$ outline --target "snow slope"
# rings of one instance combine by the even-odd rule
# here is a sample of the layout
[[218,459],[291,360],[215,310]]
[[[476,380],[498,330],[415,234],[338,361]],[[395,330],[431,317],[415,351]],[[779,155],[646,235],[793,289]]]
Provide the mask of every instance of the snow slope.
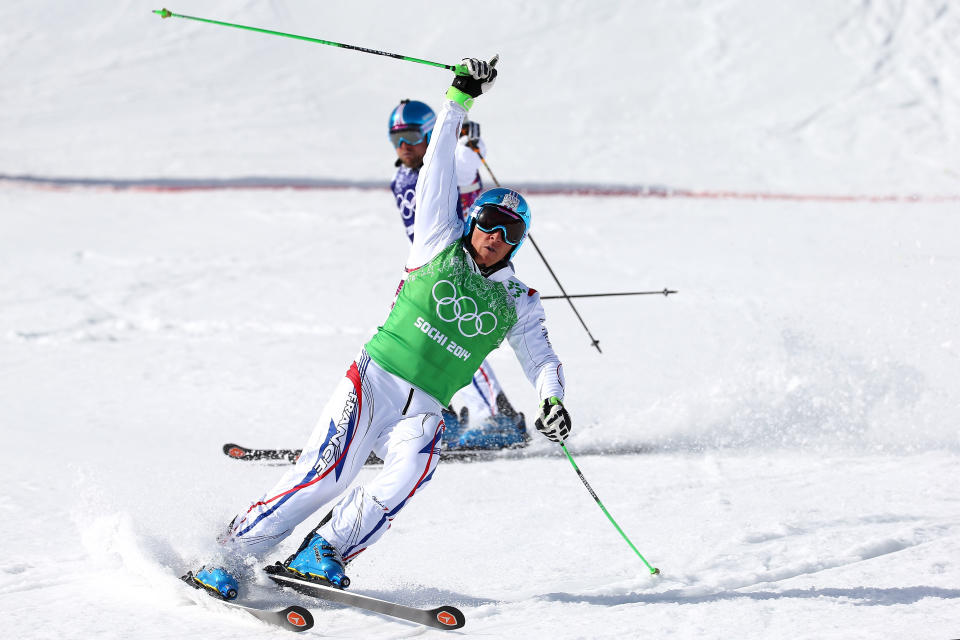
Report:
[[[169,8],[175,12],[365,46],[450,64],[464,56],[501,54],[500,99],[478,103],[473,116],[484,125],[494,169],[516,181],[573,181],[665,184],[709,188],[764,188],[834,192],[957,192],[960,114],[960,18],[952,4],[938,0],[862,2],[772,3],[755,0],[623,3],[614,1],[446,3],[441,12],[430,2],[316,3],[288,0],[237,3],[223,0],[186,0]],[[0,50],[6,88],[0,99],[0,173],[108,177],[232,177],[252,174],[377,180],[387,172],[383,128],[391,104],[404,96],[436,102],[447,73],[430,67],[330,47],[152,14],[143,2],[124,0],[110,4],[81,0],[65,11],[57,2],[10,0]]]
[[[420,606],[449,601],[468,615],[463,635],[487,637],[948,638],[960,635],[958,459],[960,225],[954,202],[801,202],[532,196],[536,238],[570,293],[675,287],[678,296],[579,301],[577,305],[605,352],[598,355],[563,302],[547,303],[553,343],[565,361],[575,428],[569,446],[587,478],[628,536],[663,575],[652,578],[547,441],[535,440],[531,459],[445,465],[383,540],[350,567],[355,590]],[[217,528],[273,481],[279,468],[235,463],[218,452],[228,439],[261,446],[300,446],[333,385],[387,311],[406,249],[389,193],[371,190],[156,192],[44,188],[0,179],[0,424],[3,428],[0,510],[0,630],[16,638],[282,637],[279,632],[184,589],[175,576],[205,560]],[[462,55],[501,53],[503,77],[474,110],[489,142],[491,165],[503,181],[593,182],[816,194],[956,194],[958,12],[938,2],[784,3],[730,2],[554,3],[451,5],[439,17],[427,3],[405,6],[286,2],[185,2],[172,10],[454,62]],[[0,51],[6,89],[0,95],[0,173],[5,176],[125,178],[303,177],[387,182],[392,167],[382,126],[397,97],[438,100],[449,78],[439,70],[305,43],[158,17],[138,2],[71,4],[10,1]],[[317,635],[346,638],[437,637],[410,625],[344,609],[315,607]],[[532,415],[536,400],[509,351],[493,354],[501,379],[521,409]],[[548,294],[557,290],[535,252],[522,251],[516,261],[521,278]],[[276,552],[283,559],[307,532],[305,526]]]

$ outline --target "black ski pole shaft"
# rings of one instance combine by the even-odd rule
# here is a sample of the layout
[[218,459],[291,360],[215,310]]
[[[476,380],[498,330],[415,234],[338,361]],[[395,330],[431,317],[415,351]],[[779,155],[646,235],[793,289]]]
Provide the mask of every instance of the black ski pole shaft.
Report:
[[358,46],[277,31],[215,20],[204,18],[174,13],[165,8],[160,10],[153,10],[152,12],[159,15],[163,18],[175,17],[207,23],[295,39],[383,56],[451,70],[460,75],[467,73],[466,67],[462,65],[450,65],[389,52],[381,51]]
[[561,441],[560,445],[567,457],[573,467],[590,494],[606,516],[623,538],[647,567],[652,575],[660,574],[660,570],[650,565],[649,563],[623,531],[610,514],[588,482],[564,444]]
[[572,298],[588,298],[603,297],[626,296],[651,295],[661,295],[666,296],[678,293],[676,290],[670,290],[666,288],[658,291],[622,292],[586,294],[574,294],[565,296],[561,295],[553,295],[545,296],[541,295],[541,300]]
[[[593,336],[582,317],[566,292],[552,268],[535,241],[532,235],[528,233],[528,237],[536,251],[544,263],[546,267],[560,289],[574,313],[587,333],[591,341],[591,345],[596,348],[599,353],[603,353],[599,346],[599,341]],[[500,188],[500,184],[483,155],[477,147],[472,147],[477,154],[496,185]]]

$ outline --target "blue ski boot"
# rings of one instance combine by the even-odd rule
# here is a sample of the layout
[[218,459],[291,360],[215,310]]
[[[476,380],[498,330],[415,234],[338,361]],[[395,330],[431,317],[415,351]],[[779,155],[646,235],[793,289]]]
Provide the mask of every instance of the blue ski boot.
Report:
[[197,588],[204,588],[214,596],[224,600],[233,600],[237,598],[238,592],[238,584],[236,579],[232,575],[222,568],[217,567],[213,568],[208,568],[204,565],[195,575],[189,572],[183,579]]
[[499,413],[484,420],[475,428],[469,429],[462,433],[457,442],[451,444],[450,449],[455,450],[473,449],[478,450],[491,450],[522,447],[528,443],[530,439],[525,427],[525,420],[522,412],[511,416]]
[[441,415],[445,425],[443,436],[443,440],[444,444],[457,442],[462,434],[465,423],[460,421],[452,406],[442,410]]
[[323,584],[328,584],[337,588],[344,589],[349,586],[350,580],[345,574],[345,566],[339,551],[318,534],[314,533],[304,544],[298,552],[285,563],[286,570]]

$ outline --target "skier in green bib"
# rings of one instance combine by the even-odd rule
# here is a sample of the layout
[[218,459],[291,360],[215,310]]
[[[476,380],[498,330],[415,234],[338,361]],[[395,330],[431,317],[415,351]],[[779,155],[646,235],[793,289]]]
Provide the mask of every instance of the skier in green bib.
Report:
[[563,406],[564,380],[561,364],[548,339],[543,309],[537,292],[516,279],[511,261],[528,234],[532,216],[522,195],[502,187],[484,192],[475,202],[465,223],[457,214],[457,178],[454,156],[462,121],[476,97],[493,87],[497,74],[494,63],[471,58],[463,61],[470,74],[457,75],[448,92],[424,160],[416,190],[417,210],[414,239],[401,286],[387,320],[368,341],[326,405],[294,468],[234,519],[221,541],[224,546],[220,566],[202,568],[193,579],[222,598],[236,597],[239,587],[235,576],[243,576],[244,555],[262,556],[292,533],[295,527],[349,488],[371,451],[384,461],[383,469],[369,482],[345,494],[282,566],[291,575],[344,589],[349,585],[344,566],[385,534],[392,520],[432,478],[437,466],[444,427],[441,411],[456,391],[469,383],[481,362],[506,338],[542,401],[535,427],[550,440],[561,442],[570,434],[570,418]]

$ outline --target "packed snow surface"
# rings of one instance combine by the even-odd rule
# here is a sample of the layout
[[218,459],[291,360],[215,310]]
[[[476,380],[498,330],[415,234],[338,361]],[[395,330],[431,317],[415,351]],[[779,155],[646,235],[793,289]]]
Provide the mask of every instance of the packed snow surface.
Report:
[[[453,603],[467,614],[460,636],[506,638],[960,638],[960,337],[960,219],[957,212],[960,110],[960,13],[948,2],[586,2],[443,4],[182,1],[172,11],[456,63],[465,55],[501,55],[501,78],[471,113],[482,125],[491,167],[504,183],[662,184],[692,189],[809,195],[918,196],[888,201],[530,196],[536,240],[569,294],[676,288],[678,295],[577,300],[578,309],[604,352],[598,353],[566,302],[546,301],[551,340],[564,362],[574,431],[568,446],[588,481],[625,533],[661,575],[653,577],[597,506],[566,459],[536,435],[528,458],[442,464],[433,481],[397,518],[390,533],[349,567],[355,591],[423,608]],[[235,462],[220,453],[222,443],[299,448],[335,384],[387,312],[408,248],[387,185],[393,158],[384,130],[389,110],[404,96],[439,104],[450,72],[371,55],[157,15],[141,2],[100,3],[6,2],[0,59],[0,424],[4,430],[0,498],[0,629],[10,638],[290,637],[183,586],[176,577],[206,561],[223,524],[274,483],[281,467]],[[253,176],[383,182],[384,189],[158,191],[39,187],[21,178],[210,180]],[[259,586],[260,602],[308,604],[318,621],[310,635],[345,639],[451,635]],[[508,348],[491,356],[507,392],[531,422],[538,401]],[[525,246],[515,262],[520,279],[548,295],[559,291],[537,253]],[[316,521],[308,521],[267,560],[286,558]]]

